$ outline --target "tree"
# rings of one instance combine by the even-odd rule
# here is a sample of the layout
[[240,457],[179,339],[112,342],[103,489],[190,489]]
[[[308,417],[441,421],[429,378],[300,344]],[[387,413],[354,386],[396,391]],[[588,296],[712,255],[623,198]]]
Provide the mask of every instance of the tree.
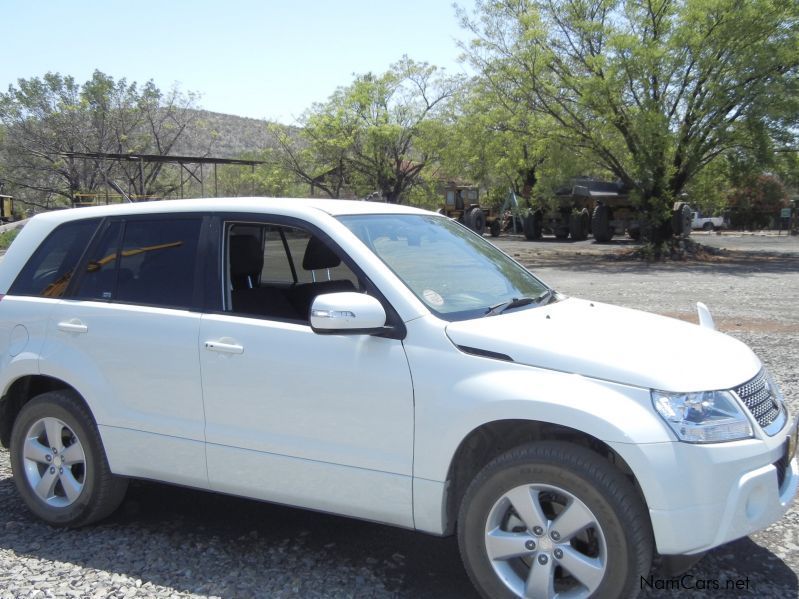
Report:
[[436,67],[404,57],[382,75],[369,74],[358,76],[351,85],[339,89],[324,103],[314,105],[301,119],[297,131],[273,128],[274,139],[281,150],[281,163],[301,181],[315,186],[331,197],[339,197],[346,190],[359,195],[365,195],[376,190],[390,203],[400,202],[408,190],[417,183],[423,170],[438,158],[443,142],[443,123],[439,120],[445,105],[457,88],[458,80],[443,76]]
[[[475,38],[464,47],[472,64],[500,93],[505,88],[532,113],[545,115],[555,122],[551,137],[577,154],[590,157],[635,190],[643,215],[652,223],[651,236],[658,243],[668,237],[667,224],[670,206],[696,174],[720,155],[747,143],[746,124],[761,123],[776,137],[796,115],[784,110],[795,89],[798,66],[799,3],[785,0],[498,0],[489,2],[478,0],[474,17],[461,12],[464,24]],[[785,99],[775,109],[773,98]]]
[[73,153],[131,153],[168,154],[176,142],[194,126],[197,113],[192,110],[195,96],[182,94],[176,89],[165,95],[150,81],[140,91],[135,83],[129,83],[124,79],[116,80],[96,70],[91,79],[81,86],[71,77],[49,72],[41,78],[21,79],[4,94],[0,94],[0,121],[6,130],[0,145],[0,157],[5,165],[5,176],[24,201],[48,209],[64,203],[74,205],[80,193],[93,193],[103,189],[108,178],[122,177],[134,192],[143,195],[170,191],[159,184],[162,164],[141,165],[79,158]]
[[781,181],[773,175],[762,175],[752,178],[743,186],[734,190],[729,199],[733,226],[753,230],[768,226],[774,218],[779,216],[780,209],[787,206],[787,194]]
[[[132,108],[125,107],[118,112],[120,119],[127,116],[128,122],[121,128],[116,140],[116,148],[112,152],[140,154],[169,155],[178,142],[201,126],[199,120],[200,114],[196,109],[196,96],[192,93],[184,94],[175,86],[165,94],[149,80],[136,98],[135,104]],[[142,196],[162,196],[167,195],[179,188],[179,183],[167,180],[161,176],[165,163],[160,162],[142,163],[121,162],[119,166],[129,187]],[[203,153],[204,157],[209,154],[210,146]]]
[[268,148],[260,151],[243,154],[237,157],[244,160],[264,161],[264,163],[252,167],[237,165],[227,165],[218,167],[218,194],[223,197],[256,196],[279,197],[299,197],[303,195],[303,191],[290,172],[286,171],[275,158],[276,149]]
[[540,135],[539,118],[509,101],[507,96],[498,93],[479,78],[473,78],[456,99],[448,133],[449,142],[442,153],[442,168],[444,173],[458,175],[486,189],[500,189],[499,196],[511,189],[518,195],[529,197],[531,190],[538,181],[540,168],[546,155],[546,139]]

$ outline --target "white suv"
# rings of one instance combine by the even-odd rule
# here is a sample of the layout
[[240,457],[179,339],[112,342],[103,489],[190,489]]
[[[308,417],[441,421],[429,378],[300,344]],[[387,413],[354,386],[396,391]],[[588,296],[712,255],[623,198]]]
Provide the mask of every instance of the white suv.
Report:
[[121,502],[129,477],[146,478],[357,517],[441,535],[457,532],[466,570],[485,597],[633,596],[658,553],[669,568],[685,567],[702,552],[770,525],[784,514],[797,491],[796,428],[768,371],[745,345],[713,330],[707,312],[702,326],[561,295],[476,234],[442,216],[404,207],[340,201],[233,199],[150,203],[62,211],[34,217],[14,242],[0,268],[0,441],[10,449],[15,482],[30,510],[52,525],[81,526],[109,515]]

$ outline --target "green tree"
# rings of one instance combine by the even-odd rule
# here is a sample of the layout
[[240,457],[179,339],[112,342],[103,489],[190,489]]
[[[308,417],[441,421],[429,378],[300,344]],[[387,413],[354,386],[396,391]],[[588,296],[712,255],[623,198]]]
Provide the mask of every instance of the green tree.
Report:
[[272,128],[273,137],[280,150],[281,164],[299,180],[314,186],[331,197],[339,197],[346,191],[361,196],[377,190],[387,202],[401,202],[409,190],[418,183],[423,170],[438,159],[443,143],[444,123],[440,120],[446,104],[457,88],[458,80],[446,77],[436,67],[404,57],[381,75],[369,74],[358,76],[351,85],[339,89],[324,103],[314,105],[301,119],[297,130]]
[[463,178],[486,189],[498,189],[501,197],[511,188],[517,195],[529,197],[532,189],[538,181],[540,168],[547,153],[547,144],[539,118],[518,106],[506,95],[497,93],[479,77],[475,77],[465,86],[454,104],[447,136],[448,141],[444,148],[441,158],[443,172],[450,178]]
[[778,217],[780,209],[787,206],[787,196],[785,188],[780,180],[772,175],[761,175],[752,178],[744,185],[734,190],[729,198],[729,205],[731,210],[732,226],[744,228],[751,230],[763,228],[769,226],[774,218]]
[[796,115],[785,109],[795,88],[799,61],[799,4],[790,0],[478,0],[475,15],[460,14],[474,39],[464,47],[473,66],[501,93],[509,93],[531,113],[545,115],[555,122],[551,137],[580,156],[590,154],[595,161],[635,190],[643,213],[654,226],[651,235],[656,243],[666,238],[669,209],[691,180],[718,156],[748,143],[751,124],[762,123],[776,137]]

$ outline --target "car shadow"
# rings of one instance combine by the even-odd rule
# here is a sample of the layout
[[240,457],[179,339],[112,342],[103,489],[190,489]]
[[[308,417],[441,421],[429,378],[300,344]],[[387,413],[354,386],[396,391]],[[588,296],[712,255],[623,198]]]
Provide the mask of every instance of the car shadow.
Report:
[[[0,547],[23,557],[70,563],[83,568],[99,570],[188,593],[238,597],[250,596],[255,588],[260,596],[271,596],[279,588],[281,596],[333,595],[411,598],[476,598],[459,558],[456,540],[310,511],[149,482],[134,481],[122,506],[113,516],[99,524],[75,530],[52,528],[30,515],[18,497],[11,478],[0,479]],[[796,574],[781,558],[747,537],[715,549],[683,576],[667,581],[655,575],[639,584],[643,597],[677,593],[699,596],[720,592],[729,597],[796,597],[799,587]]]
[[444,598],[477,598],[461,563],[455,537],[440,538],[411,531],[310,511],[148,482],[134,481],[123,504],[114,515],[101,523],[76,530],[52,528],[31,515],[17,496],[12,478],[0,479],[0,548],[22,556],[51,561],[66,562],[85,568],[105,571],[188,593],[216,595],[224,597],[252,596],[253,589],[259,589],[258,596],[350,596]]
[[651,578],[640,582],[641,597],[651,597],[669,595],[704,597],[708,596],[781,598],[786,597],[797,597],[799,593],[799,581],[796,573],[781,559],[766,548],[758,544],[748,537],[723,545],[708,553],[705,557],[686,573],[669,579],[661,578],[656,574]]

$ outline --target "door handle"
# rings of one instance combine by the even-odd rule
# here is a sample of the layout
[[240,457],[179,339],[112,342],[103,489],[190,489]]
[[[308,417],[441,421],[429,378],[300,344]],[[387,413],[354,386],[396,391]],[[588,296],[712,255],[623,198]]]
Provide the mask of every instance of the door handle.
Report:
[[217,341],[205,341],[205,348],[210,351],[221,352],[219,353],[242,354],[244,351],[244,346],[233,343],[228,343]]
[[61,331],[72,333],[88,333],[88,326],[78,319],[74,318],[67,321],[57,323],[57,329]]

